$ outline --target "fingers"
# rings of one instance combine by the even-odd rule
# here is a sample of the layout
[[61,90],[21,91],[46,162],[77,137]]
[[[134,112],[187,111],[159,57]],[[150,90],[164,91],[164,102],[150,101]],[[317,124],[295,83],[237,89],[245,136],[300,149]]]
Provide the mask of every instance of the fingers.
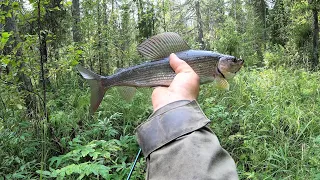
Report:
[[189,65],[184,61],[179,58],[173,53],[169,56],[169,59],[170,65],[175,72],[176,74],[183,73],[187,73],[188,75],[188,76],[183,75],[185,76],[185,78],[189,79],[189,80],[197,82],[199,85],[199,77]]
[[167,104],[180,100],[195,100],[199,94],[199,90],[200,78],[186,62],[178,58],[175,54],[171,54],[169,58],[170,65],[174,71],[175,71],[176,75],[173,80],[169,87],[159,87],[155,88],[152,94],[152,103],[155,111],[161,107],[165,106]]
[[176,74],[183,72],[193,72],[193,69],[184,61],[180,59],[173,53],[171,54],[170,54],[169,58],[170,66],[172,67]]

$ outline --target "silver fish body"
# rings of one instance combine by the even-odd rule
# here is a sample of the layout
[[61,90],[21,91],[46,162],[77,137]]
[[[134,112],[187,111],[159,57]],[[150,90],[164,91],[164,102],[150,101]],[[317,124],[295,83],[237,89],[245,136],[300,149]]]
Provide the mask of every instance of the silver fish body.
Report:
[[[114,86],[123,86],[144,87],[169,86],[176,74],[171,67],[169,63],[169,58],[167,57],[160,60],[153,61],[144,63],[140,65],[135,66],[124,69],[113,75],[107,77],[103,77],[103,86],[108,88]],[[234,57],[213,52],[209,51],[193,50],[189,50],[185,51],[176,53],[179,58],[187,62],[192,68],[199,76],[202,84],[213,81],[215,76],[219,75],[217,70],[217,66],[221,57],[225,57],[234,58]]]
[[[230,84],[225,80],[233,77],[237,71],[239,71],[243,64],[243,60],[235,58],[234,56],[226,55],[210,51],[196,50],[191,50],[181,37],[175,33],[163,33],[152,37],[147,40],[140,45],[139,44],[138,51],[144,56],[154,60],[134,66],[123,69],[110,76],[101,76],[78,65],[77,67],[82,76],[87,80],[91,87],[91,112],[95,112],[101,102],[106,91],[110,88],[115,86],[138,87],[145,87],[168,86],[170,85],[176,74],[171,67],[169,61],[169,55],[174,52],[178,57],[188,63],[197,74],[199,75],[201,84],[216,81],[222,89],[228,89]],[[134,91],[134,87],[129,91],[127,90],[125,94],[131,94],[130,97],[133,97]]]

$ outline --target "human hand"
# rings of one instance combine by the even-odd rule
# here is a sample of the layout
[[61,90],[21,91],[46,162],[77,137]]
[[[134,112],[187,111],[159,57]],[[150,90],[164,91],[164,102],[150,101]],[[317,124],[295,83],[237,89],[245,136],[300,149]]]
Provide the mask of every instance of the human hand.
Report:
[[155,88],[152,94],[152,102],[154,111],[155,111],[164,106],[170,103],[180,100],[195,100],[199,93],[200,78],[186,62],[178,58],[175,54],[171,54],[169,58],[170,65],[175,72],[177,74],[172,82],[169,87],[159,87]]

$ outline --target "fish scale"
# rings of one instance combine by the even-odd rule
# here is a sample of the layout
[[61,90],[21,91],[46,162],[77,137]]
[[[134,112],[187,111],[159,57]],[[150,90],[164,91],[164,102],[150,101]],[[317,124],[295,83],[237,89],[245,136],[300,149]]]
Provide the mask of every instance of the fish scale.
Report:
[[[109,86],[117,86],[124,85],[140,87],[166,86],[169,84],[162,84],[157,81],[162,80],[172,80],[174,78],[175,74],[170,66],[167,58],[165,59],[154,62],[146,63],[142,66],[133,67],[114,75],[115,76],[111,77],[116,79],[113,84]],[[200,77],[200,79],[205,76],[213,75],[216,66],[219,60],[217,55],[213,53],[211,57],[209,56],[202,57],[201,55],[201,51],[195,51],[193,50],[189,52],[183,52],[179,54],[185,54],[187,54],[183,56],[176,55],[180,58],[186,61]],[[197,56],[198,53],[200,56]]]

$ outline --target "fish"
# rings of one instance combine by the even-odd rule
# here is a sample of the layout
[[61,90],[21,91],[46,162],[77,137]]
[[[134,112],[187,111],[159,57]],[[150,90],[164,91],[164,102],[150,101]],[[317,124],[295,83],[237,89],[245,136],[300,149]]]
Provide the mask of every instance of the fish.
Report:
[[243,66],[244,60],[235,57],[230,55],[226,55],[211,51],[199,50],[193,50],[188,45],[177,33],[171,32],[166,32],[151,37],[140,44],[137,49],[140,54],[151,61],[119,70],[115,74],[108,76],[99,75],[77,64],[77,68],[83,78],[87,80],[91,88],[90,111],[92,114],[97,110],[107,90],[115,86],[119,87],[120,94],[126,98],[124,99],[131,99],[134,95],[135,91],[137,87],[154,87],[163,86],[168,87],[176,75],[169,63],[169,55],[174,52],[179,58],[187,62],[200,78],[200,84],[209,83],[215,81],[217,88],[228,90],[229,88],[229,84],[227,80],[232,79],[241,68]]

